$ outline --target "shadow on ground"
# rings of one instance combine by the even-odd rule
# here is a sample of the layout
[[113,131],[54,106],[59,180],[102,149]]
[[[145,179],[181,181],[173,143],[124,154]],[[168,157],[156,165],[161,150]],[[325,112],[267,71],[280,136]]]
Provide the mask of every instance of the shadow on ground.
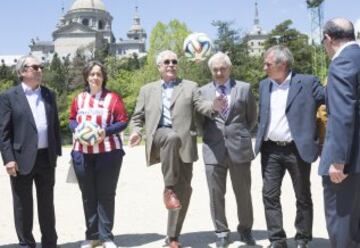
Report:
[[[166,236],[155,233],[140,233],[138,234],[129,234],[119,235],[115,236],[115,240],[116,244],[120,247],[137,247],[141,246],[157,241],[165,239]],[[205,231],[201,232],[197,232],[185,233],[181,235],[181,242],[183,245],[183,247],[200,248],[211,248],[210,244],[214,244],[216,241],[216,237],[213,231]],[[314,238],[309,247],[318,248],[328,248],[330,245],[328,239],[320,238]],[[253,230],[253,235],[255,239],[259,241],[267,239],[267,231],[263,230]],[[80,241],[73,242],[66,243],[58,245],[62,248],[78,248],[80,244]],[[239,241],[239,236],[237,232],[232,232],[230,235],[232,242]],[[294,239],[288,239],[287,241],[289,248],[296,247],[296,243]],[[8,244],[6,245],[0,245],[0,248],[18,248],[17,244]],[[240,245],[239,248],[246,247],[262,247],[261,245],[251,246],[244,245]],[[40,243],[36,246],[40,248]],[[165,242],[164,245],[165,248]]]

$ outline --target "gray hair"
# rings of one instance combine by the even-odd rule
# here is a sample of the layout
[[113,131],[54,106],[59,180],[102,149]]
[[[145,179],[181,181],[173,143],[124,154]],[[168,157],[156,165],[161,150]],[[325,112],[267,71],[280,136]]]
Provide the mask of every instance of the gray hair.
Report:
[[276,45],[271,47],[264,53],[264,58],[265,58],[271,53],[273,53],[275,58],[275,64],[284,63],[286,64],[288,69],[290,70],[292,67],[294,63],[294,58],[291,52],[286,46],[280,45]]
[[232,65],[232,63],[228,55],[222,52],[218,52],[215,54],[209,59],[208,64],[209,69],[211,69],[213,68],[213,64],[218,61],[224,62],[224,63],[229,69]]
[[20,80],[24,80],[23,79],[21,75],[22,72],[24,72],[26,65],[27,58],[28,59],[33,59],[39,62],[40,62],[38,58],[30,54],[28,55],[26,55],[19,58],[16,65],[16,73],[17,75]]
[[157,55],[156,60],[156,64],[159,65],[162,61],[163,63],[164,57],[166,57],[167,55],[171,55],[175,56],[176,60],[177,58],[177,54],[174,52],[170,50],[166,50],[162,51]]

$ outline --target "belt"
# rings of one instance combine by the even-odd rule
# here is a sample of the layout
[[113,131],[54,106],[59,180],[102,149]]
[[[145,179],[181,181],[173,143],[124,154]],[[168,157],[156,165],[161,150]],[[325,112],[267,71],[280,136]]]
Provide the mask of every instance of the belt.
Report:
[[159,125],[158,128],[172,128],[172,125]]
[[287,147],[295,144],[294,143],[293,141],[278,141],[266,140],[268,141],[264,141],[268,144],[277,146],[282,147]]
[[44,154],[48,153],[48,148],[40,148],[42,149],[38,149],[37,152],[38,155]]

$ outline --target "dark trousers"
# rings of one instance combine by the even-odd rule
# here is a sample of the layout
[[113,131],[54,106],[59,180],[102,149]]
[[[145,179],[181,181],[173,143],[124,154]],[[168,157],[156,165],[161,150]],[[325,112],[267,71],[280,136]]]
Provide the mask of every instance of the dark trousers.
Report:
[[33,223],[33,183],[34,181],[37,195],[38,217],[42,236],[41,239],[42,248],[55,248],[57,245],[57,235],[55,227],[55,218],[53,198],[53,192],[55,181],[55,168],[50,165],[47,150],[42,149],[38,152],[35,164],[30,174],[24,175],[18,175],[15,177],[10,176],[13,199],[15,223],[16,230],[19,241],[19,245],[22,247],[35,247],[36,243],[32,233]]
[[112,232],[114,218],[115,198],[117,184],[124,153],[123,150],[114,150],[114,151],[96,154],[84,154],[80,152],[73,151],[72,156],[75,173],[77,177],[82,195],[86,226],[86,231],[85,235],[87,240],[98,240],[105,241],[114,239]]
[[311,165],[302,160],[298,153],[297,149],[293,143],[284,147],[276,145],[272,143],[264,142],[261,152],[261,159],[263,183],[263,199],[265,210],[265,214],[270,242],[285,242],[286,234],[283,228],[283,218],[280,200],[281,186],[284,175],[287,169],[291,178],[296,199],[296,215],[295,224],[296,232],[295,239],[298,240],[310,241],[312,237],[313,209],[310,187],[310,179]]
[[170,237],[177,237],[180,235],[183,224],[188,208],[192,192],[191,183],[193,167],[193,163],[183,163],[180,157],[179,152],[181,141],[178,135],[170,128],[159,128],[156,132],[154,138],[155,149],[159,152],[165,187],[171,187],[178,197],[181,203],[182,207],[180,210],[168,210],[168,215],[167,235]]
[[210,206],[212,219],[216,232],[219,237],[227,235],[229,230],[225,213],[225,203],[226,185],[227,173],[229,170],[233,191],[234,191],[237,205],[238,223],[238,232],[251,232],[253,221],[253,210],[251,196],[251,179],[250,162],[239,164],[233,163],[227,157],[223,164],[206,164],[206,174],[210,197]]
[[327,228],[332,248],[360,248],[360,174],[350,174],[341,184],[333,184],[328,176],[323,176],[324,198],[324,204]]

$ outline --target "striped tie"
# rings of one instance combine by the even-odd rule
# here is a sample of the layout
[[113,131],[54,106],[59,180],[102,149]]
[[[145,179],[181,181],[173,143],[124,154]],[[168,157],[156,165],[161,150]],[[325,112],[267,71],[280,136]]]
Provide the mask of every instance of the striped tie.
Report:
[[229,111],[229,107],[228,100],[226,92],[226,86],[222,85],[219,86],[219,87],[221,95],[223,96],[225,103],[225,104],[221,112],[222,116],[225,118],[227,117]]

